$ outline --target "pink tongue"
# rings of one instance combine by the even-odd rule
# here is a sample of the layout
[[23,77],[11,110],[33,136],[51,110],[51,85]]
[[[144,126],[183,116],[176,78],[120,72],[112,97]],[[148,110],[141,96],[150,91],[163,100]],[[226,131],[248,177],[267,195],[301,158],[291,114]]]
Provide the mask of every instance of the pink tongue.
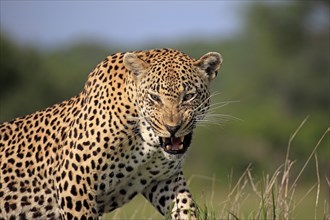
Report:
[[171,137],[172,146],[172,150],[179,150],[179,147],[181,143],[181,140],[179,138]]

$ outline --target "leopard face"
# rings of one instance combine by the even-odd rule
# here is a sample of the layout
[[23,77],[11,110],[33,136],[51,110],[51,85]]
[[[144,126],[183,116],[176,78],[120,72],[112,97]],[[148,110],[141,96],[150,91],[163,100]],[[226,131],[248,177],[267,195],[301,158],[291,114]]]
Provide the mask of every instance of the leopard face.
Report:
[[193,60],[187,56],[181,53],[171,53],[166,56],[157,55],[152,63],[145,61],[137,55],[132,53],[129,53],[124,56],[124,63],[127,69],[130,70],[136,90],[137,104],[139,111],[139,117],[140,121],[149,126],[156,137],[156,144],[160,145],[165,153],[173,155],[184,155],[190,144],[193,130],[200,119],[201,121],[209,108],[210,93],[209,90],[210,81],[214,79],[222,62],[221,54],[215,53],[209,53],[205,55],[198,60]]

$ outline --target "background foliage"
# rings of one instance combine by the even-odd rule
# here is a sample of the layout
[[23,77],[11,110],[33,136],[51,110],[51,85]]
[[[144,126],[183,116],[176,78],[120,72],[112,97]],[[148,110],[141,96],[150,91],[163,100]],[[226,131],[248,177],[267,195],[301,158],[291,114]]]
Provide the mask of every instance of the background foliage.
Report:
[[[310,117],[293,142],[291,154],[298,164],[303,164],[322,134],[329,125],[329,24],[317,21],[317,14],[321,8],[329,15],[329,1],[311,1],[307,2],[273,5],[256,3],[246,9],[246,21],[244,30],[236,37],[225,41],[216,39],[206,42],[196,40],[166,45],[157,44],[145,46],[138,49],[148,49],[156,47],[170,47],[179,49],[197,59],[207,51],[217,51],[223,54],[224,63],[219,75],[212,86],[212,91],[219,91],[220,95],[214,96],[213,103],[228,101],[237,101],[225,107],[217,109],[216,113],[229,114],[240,119],[228,121],[219,125],[202,126],[198,128],[185,167],[188,177],[193,174],[214,175],[225,183],[227,175],[233,171],[234,175],[240,175],[250,162],[257,174],[275,169],[281,164],[285,155],[289,138],[305,117]],[[15,44],[2,29],[0,43],[0,123],[46,107],[75,95],[81,90],[88,74],[96,64],[112,53],[130,49],[85,42],[80,42],[71,46],[44,51]],[[325,184],[325,176],[329,177],[329,136],[321,145],[318,150],[321,175]],[[305,176],[303,181],[311,181],[314,177],[315,167],[306,167],[311,176]]]

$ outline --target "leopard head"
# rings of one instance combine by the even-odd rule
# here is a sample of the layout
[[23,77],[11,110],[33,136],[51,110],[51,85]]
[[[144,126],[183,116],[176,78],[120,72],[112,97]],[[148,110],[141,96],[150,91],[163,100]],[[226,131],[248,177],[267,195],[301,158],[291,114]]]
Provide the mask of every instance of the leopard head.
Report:
[[137,53],[126,53],[123,58],[124,65],[128,69],[135,84],[135,94],[137,102],[139,118],[143,120],[153,131],[158,138],[160,145],[165,152],[171,154],[181,154],[185,153],[190,144],[193,130],[196,126],[196,123],[203,118],[209,108],[210,102],[210,93],[209,89],[210,83],[217,75],[217,73],[222,63],[222,58],[220,54],[215,52],[210,52],[204,55],[200,59],[195,60],[184,54],[175,50],[168,51],[154,54],[148,58]]

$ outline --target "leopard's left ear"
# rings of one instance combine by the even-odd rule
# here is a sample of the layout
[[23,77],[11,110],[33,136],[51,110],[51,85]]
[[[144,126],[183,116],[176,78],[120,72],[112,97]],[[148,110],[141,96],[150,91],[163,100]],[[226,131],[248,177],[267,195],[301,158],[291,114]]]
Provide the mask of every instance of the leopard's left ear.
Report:
[[194,63],[194,65],[200,68],[203,72],[203,76],[207,78],[210,81],[214,79],[217,75],[217,72],[221,66],[221,65],[223,61],[221,54],[220,54],[216,52],[209,52],[204,55],[198,60]]
[[123,58],[123,62],[125,67],[132,73],[133,77],[135,80],[139,80],[144,74],[148,68],[149,66],[150,65],[143,60],[138,57],[139,56],[133,53],[126,53]]

